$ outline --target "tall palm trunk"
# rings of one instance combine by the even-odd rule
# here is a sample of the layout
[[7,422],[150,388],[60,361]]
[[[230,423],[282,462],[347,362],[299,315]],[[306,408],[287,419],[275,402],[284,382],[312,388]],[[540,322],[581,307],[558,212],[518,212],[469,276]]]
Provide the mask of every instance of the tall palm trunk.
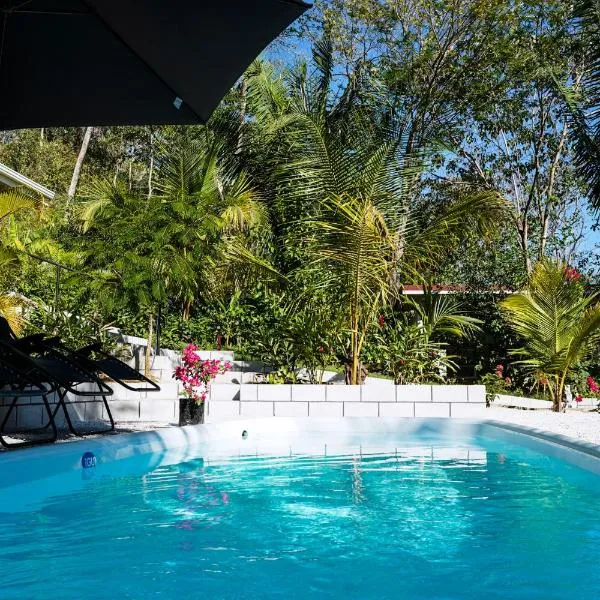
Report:
[[69,188],[67,193],[68,199],[74,198],[80,177],[82,167],[89,145],[91,138],[93,127],[86,127],[85,132],[73,172]]
[[555,387],[555,393],[553,399],[553,405],[552,410],[555,412],[561,412],[563,409],[563,399],[565,391],[566,378],[568,373],[568,369],[567,369],[557,376],[557,384]]
[[351,361],[350,384],[355,385],[359,383],[359,372],[360,358],[359,339],[358,322],[359,320],[357,307],[355,306],[350,310],[352,311],[351,320]]

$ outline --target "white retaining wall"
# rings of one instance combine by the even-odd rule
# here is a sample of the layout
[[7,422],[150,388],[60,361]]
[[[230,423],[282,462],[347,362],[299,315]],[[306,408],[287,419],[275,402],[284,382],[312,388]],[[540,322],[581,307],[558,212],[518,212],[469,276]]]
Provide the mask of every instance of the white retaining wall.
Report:
[[207,423],[258,417],[457,417],[476,418],[486,416],[485,386],[477,385],[466,386],[456,385],[355,386],[337,385],[294,385],[220,384],[211,387],[205,419]]

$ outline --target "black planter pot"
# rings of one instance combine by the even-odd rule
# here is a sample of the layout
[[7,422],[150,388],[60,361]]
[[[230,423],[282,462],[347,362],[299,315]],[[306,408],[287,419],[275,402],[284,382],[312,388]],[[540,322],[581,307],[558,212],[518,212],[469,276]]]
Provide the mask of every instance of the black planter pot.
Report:
[[180,397],[179,426],[201,424],[204,420],[204,401],[200,405],[193,400],[185,397]]

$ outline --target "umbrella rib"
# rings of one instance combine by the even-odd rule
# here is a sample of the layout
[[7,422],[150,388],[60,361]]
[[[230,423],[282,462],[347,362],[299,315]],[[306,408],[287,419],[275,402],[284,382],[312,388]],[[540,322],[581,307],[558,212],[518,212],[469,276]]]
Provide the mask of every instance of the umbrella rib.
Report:
[[122,44],[171,92],[174,100],[178,99],[182,99],[191,112],[194,114],[200,123],[204,123],[207,121],[200,116],[194,108],[182,98],[177,91],[173,89],[171,85],[162,78],[151,65],[122,38],[98,12],[95,7],[86,0],[82,1],[89,9],[92,15],[94,15],[113,36]]
[[306,10],[307,9],[312,7],[314,3],[310,2],[306,2],[303,0],[279,0],[279,2],[290,4],[298,5],[299,6]]

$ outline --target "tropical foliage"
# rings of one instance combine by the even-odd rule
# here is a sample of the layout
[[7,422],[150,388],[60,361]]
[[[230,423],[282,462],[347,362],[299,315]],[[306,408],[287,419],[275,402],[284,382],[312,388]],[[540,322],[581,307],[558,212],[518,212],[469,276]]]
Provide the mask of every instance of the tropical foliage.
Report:
[[480,321],[465,314],[456,298],[446,295],[433,295],[429,289],[419,301],[410,297],[405,297],[401,313],[395,316],[391,322],[381,315],[378,322],[381,331],[377,338],[377,343],[381,346],[384,371],[392,375],[396,384],[444,382],[448,376],[457,371],[456,357],[448,353],[449,339],[465,339],[479,332]]
[[[236,355],[268,364],[272,381],[320,381],[324,370],[344,371],[349,384],[377,372],[403,382],[493,379],[496,365],[505,365],[513,387],[531,387],[535,372],[529,363],[509,364],[519,331],[507,326],[496,301],[530,283],[548,259],[577,266],[584,274],[578,288],[585,300],[600,266],[588,237],[593,223],[586,202],[596,202],[597,156],[597,2],[578,0],[575,14],[562,0],[528,1],[484,0],[376,2],[369,0],[322,0],[248,70],[204,126],[56,128],[0,133],[0,161],[58,192],[47,206],[19,191],[0,193],[1,242],[0,312],[30,330],[49,329],[72,339],[104,335],[109,325],[148,339],[148,354],[159,332],[161,344],[181,349],[189,342],[235,349]],[[566,377],[571,383],[600,375],[592,359],[573,361]],[[405,295],[409,286],[426,290],[420,298]]]
[[561,411],[566,383],[570,372],[591,354],[600,340],[600,304],[597,294],[586,294],[580,275],[576,270],[563,263],[555,263],[545,260],[537,264],[526,287],[522,292],[510,296],[503,300],[501,306],[510,325],[523,341],[523,346],[512,353],[520,359],[519,363],[535,374],[536,380],[544,379],[552,394],[554,410]]

